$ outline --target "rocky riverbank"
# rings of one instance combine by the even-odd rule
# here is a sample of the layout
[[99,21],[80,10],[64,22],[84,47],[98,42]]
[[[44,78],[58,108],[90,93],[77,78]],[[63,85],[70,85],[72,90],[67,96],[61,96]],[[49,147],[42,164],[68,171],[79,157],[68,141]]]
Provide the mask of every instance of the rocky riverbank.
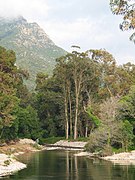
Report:
[[[125,152],[111,155],[111,156],[102,157],[98,156],[99,159],[101,159],[113,162],[114,164],[127,165],[135,165],[135,151],[130,151],[132,152]],[[86,156],[90,158],[97,157],[97,155],[93,153],[85,152],[81,152],[74,155],[77,156]]]
[[27,165],[17,161],[14,156],[10,156],[5,154],[0,154],[0,177],[4,176],[9,175],[18,171],[27,167]]
[[126,152],[115,154],[111,156],[102,157],[102,159],[110,161],[117,164],[126,165],[135,165],[135,151],[130,151],[132,152]]
[[50,144],[49,146],[45,146],[44,149],[47,150],[64,149],[63,150],[65,149],[68,150],[66,149],[71,150],[79,150],[83,151],[85,146],[87,143],[88,142],[75,141],[61,140],[59,141],[54,144]]
[[15,142],[11,142],[8,144],[6,144],[1,147],[0,148],[0,177],[4,176],[9,175],[27,167],[27,165],[17,161],[16,158],[17,155],[30,152],[41,150],[49,150],[60,149],[77,150],[83,150],[86,144],[86,142],[79,142],[81,141],[75,142],[70,142],[65,140],[61,140],[54,144],[52,144],[56,147],[44,147],[39,145],[38,146],[36,142],[30,139],[20,139],[19,141]]
[[27,165],[22,163],[17,160],[16,161],[16,156],[20,154],[36,151],[43,149],[43,147],[39,145],[34,141],[30,139],[20,139],[19,141],[15,142],[11,142],[8,144],[3,145],[5,146],[0,147],[0,177],[12,174],[18,171],[27,167]]

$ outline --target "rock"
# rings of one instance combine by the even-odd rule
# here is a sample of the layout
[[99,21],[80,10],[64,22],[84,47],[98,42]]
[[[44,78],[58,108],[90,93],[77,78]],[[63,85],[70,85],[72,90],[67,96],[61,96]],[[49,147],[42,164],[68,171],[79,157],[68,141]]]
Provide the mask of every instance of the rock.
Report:
[[81,152],[79,153],[73,155],[75,156],[93,156],[93,154],[88,152]]
[[0,177],[12,174],[13,173],[22,169],[26,168],[27,166],[24,164],[15,160],[14,157],[9,156],[4,154],[0,154]]
[[26,139],[20,139],[19,142],[21,144],[35,144],[36,142],[34,140],[25,138]]
[[62,146],[67,147],[65,146],[69,147],[73,147],[84,148],[87,143],[87,142],[76,141],[74,142],[70,141],[70,142],[65,140],[61,140],[54,144],[55,145]]
[[111,156],[102,157],[102,159],[112,161],[112,162],[124,165],[134,164],[135,166],[135,151],[130,151],[132,152],[125,152],[123,153],[115,154]]

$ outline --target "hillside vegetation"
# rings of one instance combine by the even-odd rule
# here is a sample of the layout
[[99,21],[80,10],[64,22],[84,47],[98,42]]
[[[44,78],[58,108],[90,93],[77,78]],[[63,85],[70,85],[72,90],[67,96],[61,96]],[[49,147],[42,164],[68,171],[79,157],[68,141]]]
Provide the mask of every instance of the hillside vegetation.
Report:
[[37,73],[42,72],[49,74],[52,74],[52,71],[55,65],[56,64],[55,59],[67,53],[66,52],[66,51],[59,47],[54,44],[54,43],[37,23],[28,23],[27,20],[20,16],[20,17],[15,18],[11,19],[0,18],[0,45],[10,50],[14,50],[16,53],[16,64],[19,68],[27,70],[29,74],[29,80],[26,81],[26,85],[27,85],[29,89],[33,90],[35,86],[35,81]]

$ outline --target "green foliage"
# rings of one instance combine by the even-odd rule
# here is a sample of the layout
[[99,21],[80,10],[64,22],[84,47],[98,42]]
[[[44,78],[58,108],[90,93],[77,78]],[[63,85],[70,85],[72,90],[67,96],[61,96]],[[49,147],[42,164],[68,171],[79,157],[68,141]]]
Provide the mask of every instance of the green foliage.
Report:
[[[128,30],[135,29],[135,14],[134,5],[134,1],[130,0],[110,0],[110,3],[111,11],[114,13],[112,14],[121,15],[123,16],[123,21],[120,25],[120,29],[123,31],[124,30]],[[135,44],[135,32],[131,35],[130,40],[132,40]]]
[[86,150],[92,152],[96,152],[101,151],[105,148],[104,147],[107,143],[108,136],[107,132],[104,127],[101,126],[101,127],[97,129],[93,132],[90,134],[89,140],[86,146]]
[[111,150],[111,145],[113,145],[113,143],[118,141],[117,135],[118,137],[119,135],[119,123],[116,119],[117,115],[118,99],[113,97],[109,98],[111,99],[108,99],[101,104],[100,107],[100,115],[99,113],[101,123],[99,127],[92,132],[89,137],[89,141],[87,146],[86,147],[87,150],[91,152],[98,151],[102,151],[103,154],[106,154],[108,151],[108,155],[111,153],[110,148]]
[[36,110],[29,104],[31,103],[32,105],[32,97],[25,86],[23,84],[23,78],[25,75],[24,71],[21,70],[16,68],[15,63],[16,59],[15,54],[13,51],[8,51],[0,46],[0,76],[1,74],[0,81],[0,87],[1,85],[0,95],[0,139],[4,139],[8,141],[15,139],[19,137],[28,137],[34,139],[40,138],[40,137],[42,133],[40,128],[39,119],[38,119]]
[[65,140],[65,137],[49,137],[44,139],[41,141],[45,144],[53,144],[61,140]]
[[22,138],[26,137],[24,138],[31,138],[35,140],[36,140],[36,139],[41,137],[42,133],[40,130],[40,126],[39,121],[37,115],[37,113],[35,109],[29,105],[25,108],[19,108],[17,112],[16,113],[17,117],[16,119],[18,122],[18,137]]
[[129,121],[127,120],[126,120],[122,122],[120,131],[119,132],[119,137],[121,141],[123,150],[128,151],[128,150],[133,144],[133,140],[135,136],[134,137],[133,131],[133,127]]
[[87,112],[89,117],[91,121],[93,121],[96,126],[97,126],[98,128],[101,123],[100,119],[96,116],[94,114],[93,116],[92,110],[89,106],[86,111]]
[[135,85],[134,85],[132,86],[131,87],[131,88],[128,94],[127,95],[127,96],[122,97],[121,101],[120,102],[120,109],[119,107],[120,115],[119,113],[120,118],[124,120],[124,119],[129,121],[133,126],[134,129],[135,127]]
[[41,150],[42,149],[40,145],[36,143],[32,145],[34,146],[33,147],[38,150]]
[[1,86],[0,93],[0,126],[1,132],[0,139],[3,133],[3,129],[2,128],[9,126],[11,126],[12,122],[15,118],[14,114],[13,113],[19,104],[19,100],[16,95],[16,86],[20,80],[19,75],[19,73],[15,65],[14,66],[15,60],[15,53],[12,51],[7,51],[4,48],[0,47],[0,76],[0,88]]
[[[135,87],[133,84],[135,83],[135,66],[130,63],[117,67],[113,56],[104,50],[91,50],[81,53],[74,51],[58,59],[57,60],[57,64],[51,77],[42,73],[38,73],[36,81],[36,92],[31,94],[23,84],[23,78],[25,74],[25,71],[19,70],[15,65],[15,53],[0,47],[0,76],[1,74],[0,81],[1,88],[0,95],[0,139],[8,141],[19,138],[31,138],[35,140],[38,139],[40,143],[54,143],[62,139],[65,139],[64,136],[73,142],[73,132],[74,134],[74,139],[82,141],[88,141],[87,150],[92,152],[99,151],[104,155],[112,153],[112,147],[121,147],[126,150],[134,147],[133,142],[135,138],[133,134],[135,131]],[[123,96],[122,97],[119,103],[119,96]],[[87,138],[90,133],[89,141]],[[77,138],[77,132],[80,139]]]
[[[101,103],[111,97],[116,96],[121,96],[127,94],[130,87],[134,82],[134,64],[128,63],[122,66],[116,66],[115,60],[111,54],[104,50],[90,50],[82,53],[75,51],[57,59],[57,63],[53,73],[52,78],[45,74],[41,73],[37,75],[36,99],[36,107],[42,125],[42,129],[45,129],[43,137],[54,136],[63,136],[65,135],[67,139],[71,136],[71,139],[76,130],[78,131],[78,135],[83,136],[88,136],[94,127],[99,127],[102,123],[105,125],[110,121],[112,124],[115,118],[112,112],[115,112],[116,108],[109,114],[109,110],[113,104],[107,105],[106,104],[106,108],[102,108],[102,116],[104,113],[104,109],[108,108],[107,117],[102,117],[101,121],[99,109]],[[111,128],[112,133],[114,128]],[[117,126],[117,123],[113,123]]]

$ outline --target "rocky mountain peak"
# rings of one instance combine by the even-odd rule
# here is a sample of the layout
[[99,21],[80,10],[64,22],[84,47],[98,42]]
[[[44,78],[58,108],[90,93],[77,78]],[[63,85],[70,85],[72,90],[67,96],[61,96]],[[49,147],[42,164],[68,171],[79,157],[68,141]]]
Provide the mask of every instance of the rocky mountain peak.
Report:
[[21,16],[19,16],[15,18],[4,18],[0,17],[0,46],[2,46],[8,49],[13,49],[16,53],[17,59],[16,64],[23,69],[27,70],[30,74],[30,78],[27,84],[30,89],[33,89],[35,85],[34,84],[35,79],[38,72],[44,72],[51,74],[52,71],[55,65],[55,59],[67,53],[61,48],[55,45],[55,44],[49,37],[41,27],[36,23],[28,23],[26,19]]

